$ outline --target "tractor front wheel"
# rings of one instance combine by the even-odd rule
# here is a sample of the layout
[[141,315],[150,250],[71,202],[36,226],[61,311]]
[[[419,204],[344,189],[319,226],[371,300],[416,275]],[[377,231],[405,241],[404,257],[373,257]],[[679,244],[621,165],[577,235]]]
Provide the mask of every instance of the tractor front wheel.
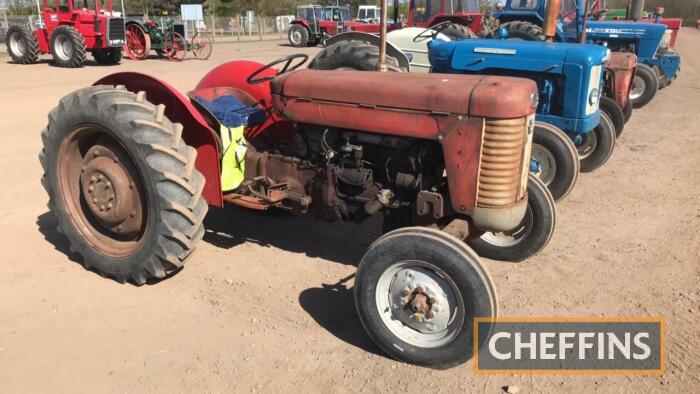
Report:
[[97,62],[102,65],[116,65],[120,63],[122,58],[122,48],[107,48],[103,49],[97,49],[92,51],[92,55]]
[[55,28],[51,36],[50,45],[52,55],[57,66],[67,68],[73,68],[82,67],[86,57],[86,48],[83,36],[71,26],[66,25],[62,25]]
[[58,106],[50,112],[48,125],[42,132],[43,149],[39,157],[44,172],[42,183],[49,195],[49,207],[58,219],[58,231],[67,237],[72,251],[81,255],[84,266],[120,282],[131,281],[140,285],[150,278],[161,278],[180,269],[204,234],[203,220],[208,207],[201,195],[206,179],[194,168],[196,150],[182,142],[182,125],[173,123],[164,116],[165,106],[148,103],[144,92],[132,93],[121,87],[100,85],[79,90],[61,99]]
[[[441,369],[459,365],[470,359],[474,353],[473,326],[475,317],[494,318],[497,314],[497,299],[493,283],[477,255],[461,241],[453,236],[435,229],[420,227],[409,227],[387,233],[374,242],[359,263],[355,279],[354,297],[358,315],[364,327],[375,343],[389,355],[404,362]],[[480,332],[479,338],[485,338],[489,332]]]
[[611,156],[614,150],[616,137],[615,129],[613,123],[606,113],[601,111],[599,124],[592,130],[575,137],[575,143],[581,164],[581,172],[591,172],[603,166]]
[[527,186],[528,202],[526,213],[520,225],[511,231],[498,233],[486,232],[477,237],[470,238],[467,242],[480,256],[501,261],[520,262],[540,252],[548,243],[554,231],[556,220],[556,212],[555,201],[544,183],[534,175],[530,173]]
[[637,64],[633,81],[629,96],[630,99],[634,108],[641,108],[650,102],[655,96],[659,86],[659,80],[658,75],[655,70],[644,64]]
[[624,111],[617,102],[609,97],[605,96],[600,96],[600,111],[608,116],[612,122],[615,131],[616,137],[620,136],[624,129],[625,121],[626,123]]
[[580,169],[576,147],[568,136],[556,126],[541,122],[536,122],[535,124],[531,154],[535,169],[530,170],[546,185],[556,202],[562,199],[574,188]]
[[289,29],[288,33],[288,37],[290,44],[294,47],[307,47],[309,44],[309,30],[302,25],[298,24],[293,24]]
[[34,63],[38,60],[39,48],[38,42],[32,31],[25,26],[13,25],[9,27],[6,33],[6,44],[7,50],[14,62],[21,64],[29,64]]

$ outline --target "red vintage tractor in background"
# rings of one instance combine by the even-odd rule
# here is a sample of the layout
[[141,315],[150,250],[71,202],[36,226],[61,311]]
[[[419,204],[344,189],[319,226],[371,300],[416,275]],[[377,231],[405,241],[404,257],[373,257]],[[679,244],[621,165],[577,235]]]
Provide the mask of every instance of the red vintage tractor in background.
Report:
[[[327,38],[345,32],[357,31],[367,33],[378,34],[380,30],[380,23],[368,23],[361,21],[352,20],[348,7],[336,6],[306,5],[297,7],[297,14],[295,20],[292,21],[288,32],[288,38],[291,45],[297,47],[316,46]],[[399,19],[394,19],[394,23],[388,24],[387,29],[389,31],[401,27],[396,21]]]
[[[409,6],[407,27],[423,27],[428,28],[448,21],[453,22],[441,30],[441,33],[446,35],[452,39],[471,38],[480,33],[483,27],[481,22],[483,17],[481,13],[478,0],[457,0],[451,1],[443,0],[439,1],[431,0],[410,0]],[[398,7],[399,1],[394,1],[394,14],[398,16]]]
[[121,60],[124,41],[124,21],[121,13],[113,11],[112,0],[107,0],[107,9],[102,9],[99,0],[42,0],[40,26],[33,31],[24,26],[14,25],[9,28],[6,35],[7,50],[14,61],[21,64],[30,64],[37,61],[39,54],[51,53],[57,66],[69,68],[81,67],[86,59],[86,52],[90,52],[98,63],[108,65],[118,64]]

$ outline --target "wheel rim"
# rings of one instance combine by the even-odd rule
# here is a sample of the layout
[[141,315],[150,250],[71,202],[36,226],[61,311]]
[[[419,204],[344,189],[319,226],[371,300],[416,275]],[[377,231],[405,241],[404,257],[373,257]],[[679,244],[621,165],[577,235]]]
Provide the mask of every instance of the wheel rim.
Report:
[[386,328],[394,335],[403,341],[416,347],[427,348],[439,347],[453,340],[460,333],[465,317],[465,307],[457,286],[442,270],[427,262],[412,260],[396,262],[386,269],[379,278],[375,292],[377,310]]
[[54,51],[59,59],[66,61],[71,60],[73,52],[73,48],[72,44],[69,39],[66,35],[60,34],[62,35],[57,36],[54,42]]
[[127,45],[127,54],[130,58],[134,58],[138,59],[142,58],[147,55],[146,50],[146,41],[145,34],[138,26],[132,25],[127,27],[126,35]]
[[179,61],[183,60],[186,54],[187,44],[184,38],[178,33],[172,33],[168,35],[164,43],[163,52],[165,56],[172,60]]
[[20,57],[24,56],[26,48],[25,42],[23,38],[18,32],[13,32],[10,37],[10,46],[11,50],[16,56]]
[[87,242],[101,254],[116,257],[128,256],[136,250],[141,243],[146,229],[147,207],[142,179],[125,148],[105,129],[92,125],[78,126],[68,135],[60,147],[58,157],[58,166],[59,192],[71,221]]
[[202,60],[208,59],[211,54],[212,50],[213,39],[209,36],[203,37],[197,34],[192,40],[192,49],[194,56]]
[[488,232],[484,233],[481,237],[482,240],[492,245],[500,247],[511,247],[518,244],[528,237],[532,230],[534,222],[533,214],[529,204],[525,215],[519,226],[512,230],[507,232],[497,232],[499,233]]
[[642,95],[646,89],[646,83],[644,79],[637,75],[635,75],[629,95],[629,99],[635,100],[642,96]]
[[583,159],[587,158],[593,154],[597,147],[597,135],[594,129],[592,131],[585,133],[580,136],[580,143],[576,144],[579,159]]
[[292,31],[290,35],[292,43],[296,45],[300,45],[302,36],[301,33],[297,30],[296,29]]
[[538,164],[539,170],[535,175],[546,185],[549,186],[553,181],[556,175],[557,167],[555,159],[551,152],[543,146],[538,144],[532,143],[531,155]]

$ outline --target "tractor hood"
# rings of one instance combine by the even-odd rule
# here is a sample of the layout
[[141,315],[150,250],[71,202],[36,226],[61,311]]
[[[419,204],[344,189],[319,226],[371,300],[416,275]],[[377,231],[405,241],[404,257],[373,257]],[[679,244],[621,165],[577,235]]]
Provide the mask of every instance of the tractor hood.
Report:
[[467,71],[472,72],[479,72],[489,69],[505,69],[560,74],[564,72],[564,65],[578,65],[584,69],[589,69],[595,66],[603,64],[608,58],[608,49],[598,45],[592,45],[504,40],[480,39],[475,39],[445,42],[439,38],[429,43],[429,58],[434,71],[441,72]]
[[606,38],[625,39],[656,40],[661,41],[667,28],[665,24],[644,23],[629,21],[616,21],[612,22],[606,21],[603,22],[591,21],[587,23],[586,31],[588,38],[592,40]]

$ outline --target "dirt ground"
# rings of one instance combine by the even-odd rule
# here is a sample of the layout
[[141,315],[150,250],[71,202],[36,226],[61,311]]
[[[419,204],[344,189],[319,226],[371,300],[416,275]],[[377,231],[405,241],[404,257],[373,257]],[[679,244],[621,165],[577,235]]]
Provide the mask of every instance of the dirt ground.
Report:
[[363,331],[352,302],[352,280],[338,284],[354,273],[356,263],[372,239],[350,225],[335,225],[276,214],[256,215],[240,209],[210,210],[205,238],[182,272],[165,281],[140,287],[119,284],[84,269],[69,252],[66,240],[55,231],[56,221],[46,208],[47,197],[39,182],[41,171],[37,156],[41,148],[39,134],[47,120],[46,115],[62,96],[114,71],[135,70],[157,75],[186,92],[212,67],[230,59],[253,59],[265,62],[295,52],[315,53],[318,49],[296,49],[274,42],[217,45],[211,60],[174,63],[155,59],[143,62],[126,61],[115,67],[88,66],[78,70],[64,70],[45,63],[28,66],[13,65],[5,58],[0,63],[0,177],[3,181],[0,201],[0,393],[161,392],[439,392],[500,392],[503,385],[518,385],[523,393],[548,392],[696,392],[699,385],[700,243],[700,30],[682,29],[677,46],[684,59],[681,77],[644,109],[635,112],[607,166],[592,174],[582,174],[572,194],[559,205],[557,229],[547,249],[520,265],[486,261],[497,286],[501,316],[663,316],[667,322],[667,372],[662,376],[620,375],[473,375],[471,363],[443,372],[401,364],[384,356]]

